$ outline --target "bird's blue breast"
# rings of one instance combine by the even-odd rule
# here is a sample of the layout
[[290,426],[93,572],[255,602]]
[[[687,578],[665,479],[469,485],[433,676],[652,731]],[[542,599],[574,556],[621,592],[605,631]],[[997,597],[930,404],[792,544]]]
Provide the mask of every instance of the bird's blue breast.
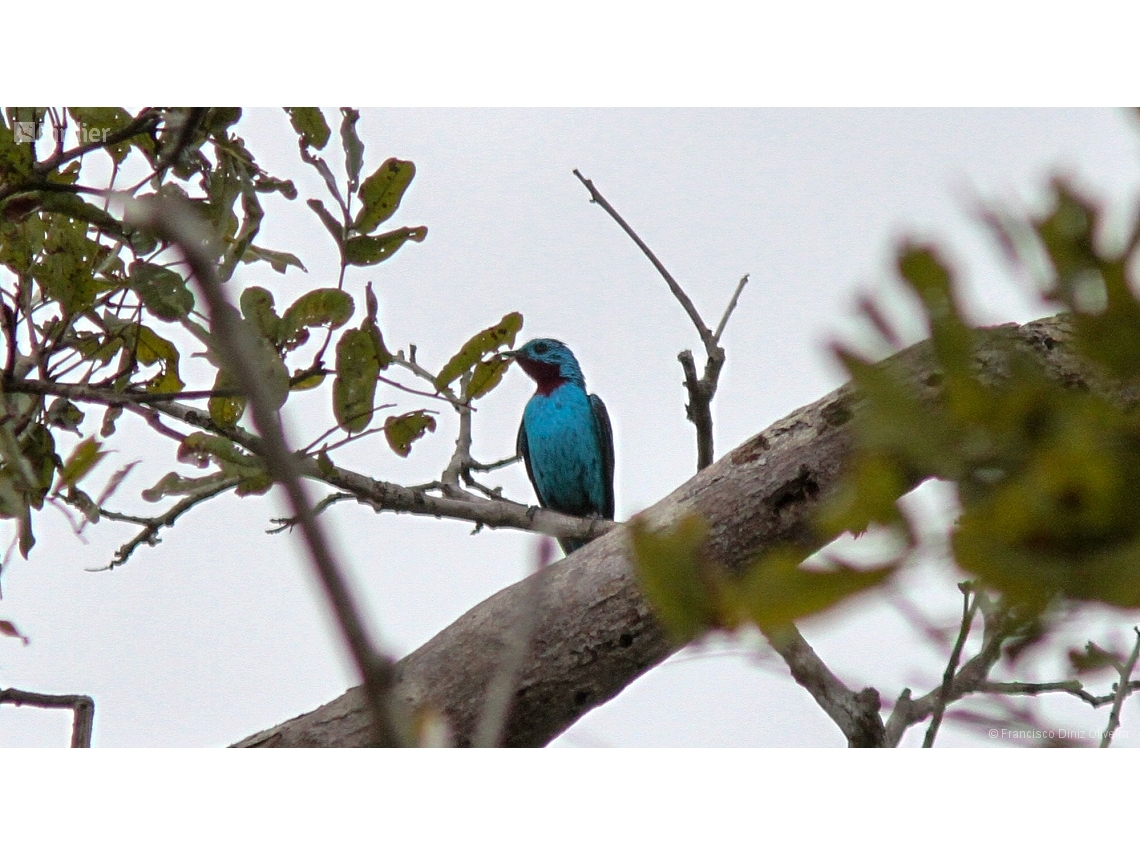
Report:
[[581,516],[603,513],[606,503],[605,469],[594,414],[587,394],[582,387],[572,383],[564,383],[547,395],[536,395],[530,399],[524,411],[523,420],[530,468],[536,491],[542,504],[565,513]]

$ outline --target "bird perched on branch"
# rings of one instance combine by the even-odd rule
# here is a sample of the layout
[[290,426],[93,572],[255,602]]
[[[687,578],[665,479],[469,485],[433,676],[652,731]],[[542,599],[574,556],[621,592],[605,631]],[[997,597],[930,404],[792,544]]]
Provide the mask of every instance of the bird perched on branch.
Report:
[[[537,384],[536,392],[526,405],[518,433],[517,452],[523,460],[540,504],[544,507],[575,516],[614,519],[614,452],[611,426],[605,405],[597,395],[587,394],[581,369],[571,350],[561,341],[543,338],[532,340],[509,354]],[[587,542],[579,539],[559,539],[567,555]]]

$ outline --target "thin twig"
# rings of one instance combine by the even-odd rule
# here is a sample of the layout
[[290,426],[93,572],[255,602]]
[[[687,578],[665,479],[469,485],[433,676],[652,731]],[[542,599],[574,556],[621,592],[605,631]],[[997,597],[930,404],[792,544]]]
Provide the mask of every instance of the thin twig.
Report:
[[417,390],[385,377],[382,375],[378,375],[377,380],[399,390],[415,395],[437,400],[447,401],[455,407],[456,402],[437,392],[426,392],[421,390]]
[[628,235],[644,253],[666,282],[671,291],[688,315],[706,348],[715,347],[716,341],[712,332],[704,322],[691,299],[652,251],[597,189],[592,181],[584,177],[579,170],[574,169],[573,173],[583,184],[591,194],[591,202],[600,205]]
[[1136,642],[1128,659],[1123,665],[1118,666],[1119,679],[1110,711],[1108,724],[1103,734],[1099,747],[1106,748],[1110,746],[1113,736],[1120,725],[1121,708],[1131,691],[1130,678],[1140,656],[1140,628],[1134,628],[1137,638]]
[[[223,480],[210,487],[181,500],[163,514],[152,518],[130,515],[99,508],[100,517],[114,521],[130,523],[141,526],[143,531],[117,549],[113,559],[106,567],[88,568],[88,572],[104,572],[125,565],[137,548],[143,545],[156,546],[160,541],[158,535],[162,528],[172,527],[180,517],[198,505],[237,486],[241,479],[236,477]],[[61,494],[60,498],[73,504],[66,496]]]
[[469,468],[473,471],[484,472],[491,472],[518,462],[521,458],[516,454],[491,463],[483,464],[476,461],[472,460]]
[[132,212],[136,220],[178,246],[189,264],[208,306],[217,349],[251,403],[253,419],[264,445],[263,458],[272,477],[283,486],[303,534],[315,573],[319,578],[361,678],[372,715],[374,744],[390,746],[406,744],[408,729],[390,692],[395,680],[393,661],[375,649],[355,598],[339,568],[303,486],[298,460],[288,449],[279,415],[257,380],[255,342],[226,297],[209,254],[202,249],[208,242],[193,212],[171,199],[160,202],[137,203]]
[[[1065,693],[1078,698],[1095,709],[1113,701],[1116,696],[1116,692],[1099,696],[1088,692],[1079,680],[1071,680],[1040,683],[1012,682],[982,682],[976,689],[977,694],[1018,695],[1035,696],[1048,693]],[[1128,684],[1130,692],[1140,688],[1140,681],[1132,681]]]
[[944,673],[941,687],[931,715],[931,722],[924,738],[923,747],[927,748],[932,747],[942,720],[946,706],[950,699],[950,692],[965,643],[970,633],[974,617],[978,609],[977,597],[971,597],[972,587],[969,583],[961,583],[960,588],[964,597],[963,610],[959,632]]
[[73,720],[71,748],[89,748],[92,740],[94,711],[94,700],[88,695],[51,695],[10,688],[0,690],[0,704],[6,703],[18,706],[24,705],[47,709],[56,708],[69,708],[73,710]]
[[713,335],[713,340],[718,343],[730,318],[736,307],[740,296],[745,286],[749,280],[749,274],[745,274],[740,280]]

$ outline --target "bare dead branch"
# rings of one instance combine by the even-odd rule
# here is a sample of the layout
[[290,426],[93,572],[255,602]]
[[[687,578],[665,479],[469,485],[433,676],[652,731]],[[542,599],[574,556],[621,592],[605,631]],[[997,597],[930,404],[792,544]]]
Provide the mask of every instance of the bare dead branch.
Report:
[[73,710],[73,722],[71,744],[71,748],[90,748],[93,732],[94,700],[88,695],[53,695],[31,692],[12,688],[0,689],[0,704],[8,703],[17,706],[25,705],[48,709],[59,708],[69,708]]
[[726,355],[719,341],[749,278],[747,274],[741,278],[714,333],[704,321],[689,296],[646,244],[597,189],[593,182],[574,168],[573,172],[591,194],[591,203],[599,204],[639,247],[663,278],[674,296],[688,315],[700,338],[707,356],[703,374],[699,379],[691,350],[684,350],[678,355],[683,371],[689,400],[686,406],[686,415],[694,425],[697,436],[698,456],[697,471],[709,466],[714,456],[713,422],[711,412],[711,403],[716,393],[719,377]]
[[978,601],[976,596],[971,596],[972,586],[968,583],[963,583],[959,586],[963,594],[963,610],[959,632],[943,676],[943,681],[931,715],[931,722],[924,738],[923,747],[928,748],[933,746],[949,697],[955,675],[965,643],[970,633],[974,617],[978,609]]
[[[115,521],[131,523],[143,527],[141,532],[116,550],[114,558],[106,567],[90,568],[88,572],[101,572],[125,565],[139,546],[145,545],[154,546],[161,542],[158,535],[162,528],[173,527],[177,520],[193,508],[237,486],[240,478],[230,478],[179,501],[163,514],[155,517],[145,517],[130,515],[99,508],[99,516]],[[78,507],[73,500],[61,494],[60,498]]]
[[719,343],[728,322],[737,305],[740,296],[749,279],[749,274],[745,274],[739,281],[738,285],[733,293],[731,298],[713,335],[713,341]]
[[601,206],[638,246],[664,279],[673,295],[688,315],[706,348],[715,347],[716,343],[713,333],[704,322],[692,301],[674,278],[647,245],[596,188],[592,180],[586,178],[575,168],[572,172],[583,184],[591,194],[591,202]]
[[1118,666],[1119,679],[1114,696],[1107,726],[1103,734],[1099,747],[1106,748],[1110,746],[1113,737],[1120,724],[1120,715],[1123,704],[1132,690],[1130,678],[1140,656],[1140,628],[1134,628],[1137,638],[1129,657],[1126,662]]

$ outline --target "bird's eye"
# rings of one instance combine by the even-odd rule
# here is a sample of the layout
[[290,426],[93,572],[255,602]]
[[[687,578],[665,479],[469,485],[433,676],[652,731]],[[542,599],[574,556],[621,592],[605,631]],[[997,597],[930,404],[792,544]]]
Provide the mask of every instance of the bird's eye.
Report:
[[539,343],[534,346],[534,351],[538,354],[542,354],[546,353],[549,348],[546,343]]

